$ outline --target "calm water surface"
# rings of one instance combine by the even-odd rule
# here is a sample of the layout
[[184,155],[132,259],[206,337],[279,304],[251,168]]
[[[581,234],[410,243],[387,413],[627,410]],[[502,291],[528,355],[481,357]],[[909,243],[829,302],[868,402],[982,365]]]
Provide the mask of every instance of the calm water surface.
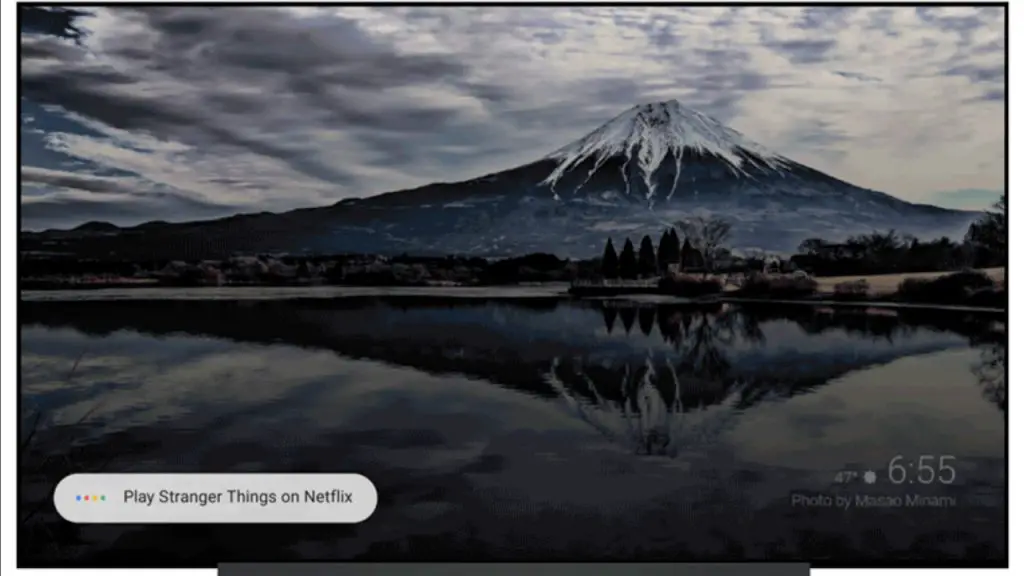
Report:
[[[451,300],[393,296],[298,300],[23,302],[21,308],[23,430],[35,430],[22,457],[20,562],[27,565],[153,565],[212,566],[218,561],[322,559],[433,560],[488,559],[816,559],[818,565],[969,560],[971,564],[1005,563],[1005,316],[958,313],[829,310],[810,306],[704,307],[567,301],[549,298]],[[377,485],[381,502],[370,520],[358,526],[75,526],[59,520],[48,499],[56,482],[70,472],[361,472]],[[793,494],[950,496],[957,504],[945,508],[843,509],[793,506]],[[924,455],[955,456],[956,480],[952,485],[895,486],[884,475],[889,461],[900,454],[910,461]],[[842,470],[879,472],[878,483],[834,481]]]

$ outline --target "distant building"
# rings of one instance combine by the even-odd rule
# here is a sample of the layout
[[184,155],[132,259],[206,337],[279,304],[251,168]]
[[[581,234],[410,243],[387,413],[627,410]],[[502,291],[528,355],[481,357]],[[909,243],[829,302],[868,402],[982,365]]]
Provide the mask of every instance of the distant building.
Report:
[[199,265],[199,269],[201,276],[201,281],[205,284],[207,284],[219,286],[225,284],[226,278],[223,272],[218,267],[218,263],[212,262],[204,262]]
[[291,266],[277,259],[270,259],[267,263],[267,267],[269,275],[279,278],[292,278],[296,276],[297,266]]

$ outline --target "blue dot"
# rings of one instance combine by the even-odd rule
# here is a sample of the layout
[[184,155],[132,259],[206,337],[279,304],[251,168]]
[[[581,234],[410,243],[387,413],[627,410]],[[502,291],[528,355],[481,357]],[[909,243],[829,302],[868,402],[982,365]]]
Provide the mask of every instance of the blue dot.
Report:
[[77,501],[81,501],[82,498],[81,495],[77,495],[76,498]]

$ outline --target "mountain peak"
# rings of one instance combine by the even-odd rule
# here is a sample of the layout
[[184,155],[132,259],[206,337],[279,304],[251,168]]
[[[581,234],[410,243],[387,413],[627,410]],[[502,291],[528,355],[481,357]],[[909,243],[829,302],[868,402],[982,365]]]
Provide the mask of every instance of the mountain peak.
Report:
[[650,118],[662,118],[675,115],[683,115],[700,116],[716,122],[713,118],[707,116],[695,109],[686,106],[676,99],[669,99],[669,100],[639,104],[630,109],[634,114]]
[[786,160],[708,115],[684,105],[676,99],[636,105],[578,140],[558,150],[546,158],[559,162],[557,166],[542,183],[552,187],[568,173],[583,165],[590,165],[590,176],[613,158],[625,158],[623,177],[627,166],[634,166],[642,175],[648,199],[652,199],[655,193],[654,174],[665,161],[675,162],[675,174],[679,174],[684,158],[704,157],[716,159],[737,176],[747,175],[746,169],[751,162],[759,164],[761,169],[780,171],[786,170]]

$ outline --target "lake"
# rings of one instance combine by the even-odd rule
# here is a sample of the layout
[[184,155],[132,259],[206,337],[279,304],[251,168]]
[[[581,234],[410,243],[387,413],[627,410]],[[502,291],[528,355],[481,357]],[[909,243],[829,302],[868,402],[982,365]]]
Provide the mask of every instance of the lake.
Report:
[[[20,306],[23,454],[21,468],[19,563],[28,566],[214,566],[217,562],[320,560],[811,560],[817,566],[929,564],[1004,565],[1006,561],[1006,315],[929,310],[832,309],[808,305],[697,305],[570,300],[539,294],[498,299],[361,293],[345,298],[23,300]],[[59,519],[49,499],[55,483],[71,472],[319,472],[361,472],[375,483],[381,500],[372,518],[355,526],[75,526]],[[955,463],[951,484],[894,485],[886,470],[897,455],[906,463],[929,455]],[[838,508],[797,503],[822,498],[946,497],[944,506]],[[872,485],[863,478],[869,469],[879,477]]]

